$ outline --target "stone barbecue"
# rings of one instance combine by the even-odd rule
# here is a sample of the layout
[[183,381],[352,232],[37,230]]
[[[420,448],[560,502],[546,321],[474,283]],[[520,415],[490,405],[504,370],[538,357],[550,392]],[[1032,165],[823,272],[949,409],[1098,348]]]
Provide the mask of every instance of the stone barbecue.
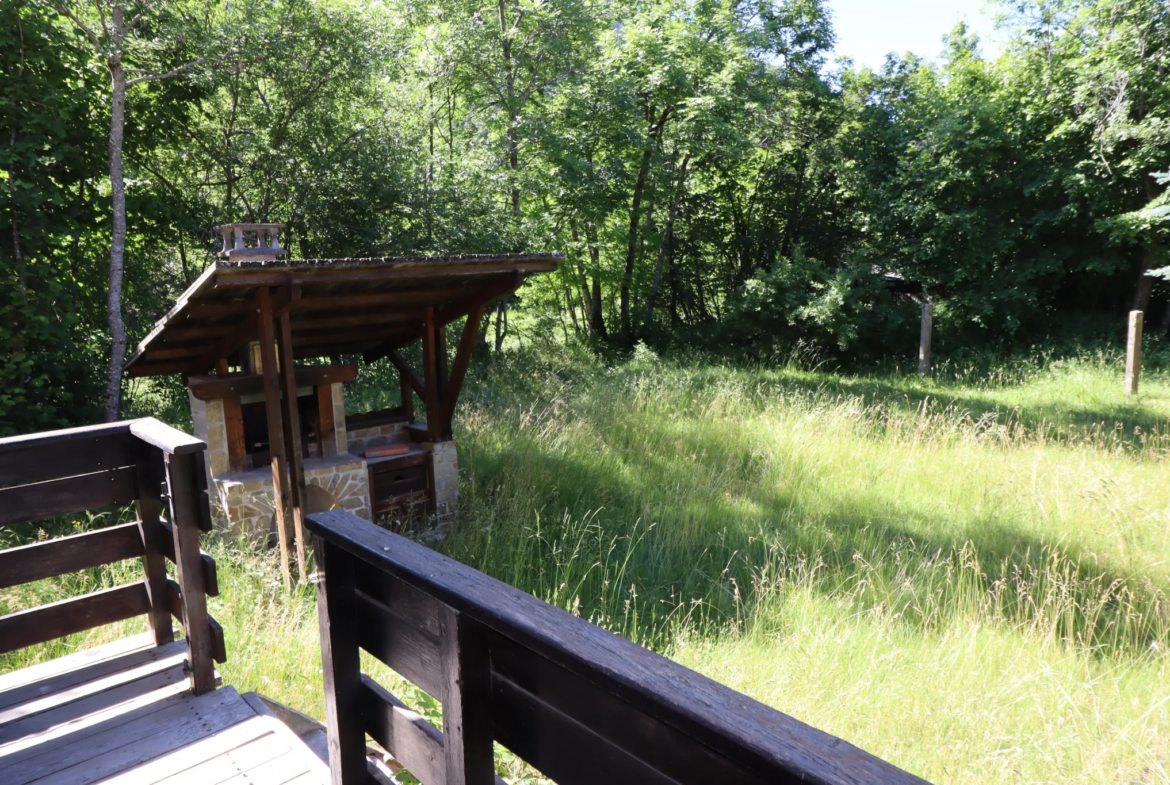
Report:
[[[340,508],[391,527],[422,516],[442,525],[455,515],[458,497],[458,459],[451,426],[458,397],[488,304],[515,291],[532,274],[555,270],[561,254],[518,254],[398,258],[286,259],[277,238],[280,224],[247,223],[218,226],[225,242],[218,261],[208,268],[142,342],[124,366],[127,376],[182,374],[189,393],[195,435],[208,444],[207,483],[221,524],[263,539],[275,532],[286,569],[295,556],[300,575],[305,576],[304,514]],[[386,361],[397,376],[399,405],[378,411],[346,414],[345,385],[359,374],[358,362]],[[458,343],[449,349],[447,332],[460,323]],[[426,418],[415,419],[416,398]]]

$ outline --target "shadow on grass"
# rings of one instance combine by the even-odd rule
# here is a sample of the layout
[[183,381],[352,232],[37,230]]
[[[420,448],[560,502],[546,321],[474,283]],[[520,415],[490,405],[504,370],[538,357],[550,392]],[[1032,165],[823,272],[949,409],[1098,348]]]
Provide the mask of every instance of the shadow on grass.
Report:
[[[660,647],[682,617],[690,624],[719,628],[765,622],[788,588],[803,584],[860,612],[879,612],[915,632],[925,632],[961,614],[1035,631],[1110,656],[1139,656],[1169,641],[1165,589],[1147,576],[1130,576],[1076,544],[1053,537],[1027,535],[989,515],[965,516],[960,526],[900,502],[839,491],[807,466],[794,468],[798,480],[781,489],[764,481],[768,462],[733,447],[714,430],[664,436],[659,443],[683,443],[679,454],[637,454],[600,450],[594,455],[545,449],[528,439],[513,450],[476,451],[473,440],[465,444],[461,461],[477,480],[464,496],[463,525],[444,547],[450,555],[642,643]],[[692,494],[697,478],[686,462],[699,455],[723,487]],[[638,423],[639,428],[665,428],[653,423]]]
[[[997,388],[989,388],[987,398],[971,395],[969,388],[953,387],[944,383],[925,383],[915,378],[893,379],[877,376],[847,377],[809,372],[778,370],[748,377],[757,379],[751,385],[758,394],[771,397],[802,398],[811,401],[834,401],[845,398],[859,399],[867,409],[890,411],[906,415],[928,412],[966,416],[975,422],[993,423],[1000,426],[1021,426],[1029,432],[1064,441],[1085,441],[1102,446],[1121,445],[1132,451],[1170,447],[1170,416],[1159,414],[1137,398],[1091,407],[1072,406],[1055,400],[1011,405],[993,399]],[[720,369],[714,373],[696,372],[690,379],[690,388],[695,394],[727,378],[727,371]]]

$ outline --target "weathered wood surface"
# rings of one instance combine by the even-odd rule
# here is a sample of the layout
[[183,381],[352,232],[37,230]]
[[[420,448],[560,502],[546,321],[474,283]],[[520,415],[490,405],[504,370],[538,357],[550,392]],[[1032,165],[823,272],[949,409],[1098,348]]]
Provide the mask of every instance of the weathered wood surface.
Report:
[[1126,395],[1134,395],[1138,393],[1140,379],[1144,312],[1135,310],[1130,312],[1128,324],[1126,363],[1125,367],[1124,390]]
[[361,715],[362,693],[360,678],[354,560],[345,550],[328,545],[319,539],[314,541],[319,581],[329,580],[331,592],[318,591],[317,602],[320,633],[329,759],[332,785],[351,785],[364,781],[366,775],[365,746]]
[[[436,644],[419,618],[437,603],[488,631],[477,659],[490,661],[491,697],[487,702],[496,738],[564,785],[597,781],[654,782],[821,783],[825,785],[921,785],[921,780],[857,748],[457,562],[342,511],[311,514],[306,526],[333,549],[345,549],[355,558],[360,639],[377,656],[396,660],[407,678],[432,681],[423,689],[440,698],[445,694],[442,652],[424,663],[421,654]],[[390,581],[372,579],[371,571],[390,575]],[[413,595],[396,589],[399,584],[412,587]],[[331,588],[326,572],[325,593]]]
[[177,577],[183,593],[183,624],[185,631],[192,690],[196,695],[215,689],[215,684],[209,618],[207,613],[202,564],[200,555],[198,518],[200,513],[201,500],[197,494],[197,479],[205,475],[202,461],[203,453],[166,455],[167,479]]
[[[555,270],[563,254],[507,254],[503,255],[327,260],[281,260],[276,264],[224,259],[211,266],[157,325],[128,360],[125,369],[130,376],[182,372],[191,375],[204,372],[248,342],[259,338],[260,327],[252,293],[259,288],[303,286],[305,295],[274,310],[286,310],[290,316],[294,357],[316,357],[339,353],[375,352],[379,356],[420,337],[423,308],[435,308],[441,325],[467,315],[474,308],[518,288],[528,275]],[[397,321],[404,330],[388,329]]]
[[0,439],[0,487],[19,486],[67,477],[94,473],[133,465],[136,460],[135,438],[130,434],[130,423],[115,424],[63,430],[50,433]]
[[[0,617],[0,651],[11,651],[144,614],[149,615],[155,645],[167,644],[175,638],[171,618],[171,590],[167,580],[165,558],[175,562],[195,617],[189,641],[200,647],[200,640],[213,636],[218,626],[199,616],[206,588],[218,591],[214,560],[198,548],[199,530],[209,528],[210,520],[203,468],[204,443],[152,419],[38,434],[0,441],[0,465],[12,486],[0,489],[0,523],[12,523],[135,501],[138,521],[0,551],[0,589],[141,556],[146,580],[33,608]],[[203,689],[213,688],[211,659],[195,654],[188,658]],[[160,518],[163,481],[167,480],[170,517],[181,525],[173,528]],[[74,471],[89,472],[78,476],[67,476]]]
[[0,589],[65,574],[141,556],[145,553],[138,523],[128,523],[99,530],[0,551]]
[[138,636],[0,677],[0,781],[7,785],[85,785],[98,782],[109,783],[210,785],[216,783],[271,785],[296,781],[311,785],[324,785],[329,779],[328,769],[292,731],[268,712],[257,708],[229,687],[195,697],[185,688],[185,648],[181,642],[154,648],[148,636]]
[[129,466],[95,473],[0,489],[0,527],[134,501],[137,496],[138,490],[135,467]]
[[277,368],[274,316],[268,287],[260,287],[255,295],[259,312],[259,333],[264,391],[273,484],[273,501],[278,533],[281,560],[286,590],[292,586],[290,569],[293,549],[293,533],[292,523],[288,518],[286,499],[288,489],[286,448],[281,407],[281,394]]
[[[264,378],[262,374],[229,376],[225,378],[211,377],[192,379],[188,381],[188,388],[194,397],[200,400],[215,400],[235,396],[259,394],[264,392]],[[296,387],[313,387],[351,381],[356,377],[357,366],[353,364],[344,365],[300,367],[295,368]]]
[[0,653],[9,652],[147,613],[150,608],[150,598],[143,581],[39,606],[0,617]]

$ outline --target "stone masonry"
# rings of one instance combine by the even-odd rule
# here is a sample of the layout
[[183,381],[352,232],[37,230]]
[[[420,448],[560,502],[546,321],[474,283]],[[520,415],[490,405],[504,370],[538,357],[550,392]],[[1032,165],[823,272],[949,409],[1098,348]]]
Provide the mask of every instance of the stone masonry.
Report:
[[[208,488],[212,489],[216,515],[222,525],[260,539],[266,538],[274,522],[273,489],[271,467],[265,466],[243,472],[230,473],[223,405],[221,400],[202,401],[189,394],[194,435],[208,444]],[[343,384],[336,383],[331,386],[335,426],[335,436],[323,443],[324,458],[309,458],[304,461],[306,488],[305,513],[336,509],[346,509],[367,520],[371,518],[370,492],[365,459],[349,452],[345,423]]]
[[425,442],[421,446],[432,453],[433,473],[436,497],[435,506],[436,519],[441,523],[448,521],[455,513],[457,509],[459,479],[456,444],[454,441]]

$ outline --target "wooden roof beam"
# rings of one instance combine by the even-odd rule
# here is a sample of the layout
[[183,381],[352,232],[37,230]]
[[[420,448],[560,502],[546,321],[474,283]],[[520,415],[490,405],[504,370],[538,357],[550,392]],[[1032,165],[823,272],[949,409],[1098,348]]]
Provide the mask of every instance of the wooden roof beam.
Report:
[[[210,349],[190,365],[187,372],[191,374],[203,373],[214,367],[218,360],[229,356],[246,344],[260,338],[261,331],[259,306],[254,303],[252,313],[243,323],[236,325],[234,330],[226,335]],[[294,298],[299,296],[299,291],[294,291],[291,287],[280,291],[271,302],[272,312],[278,316],[287,310]]]

